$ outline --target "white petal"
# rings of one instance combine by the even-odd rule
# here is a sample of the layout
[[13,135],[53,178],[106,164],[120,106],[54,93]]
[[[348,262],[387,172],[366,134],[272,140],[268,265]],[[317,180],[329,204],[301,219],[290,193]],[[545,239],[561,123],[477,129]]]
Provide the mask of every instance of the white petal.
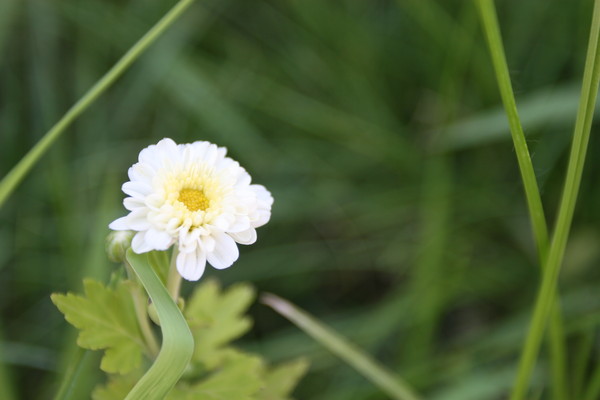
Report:
[[179,163],[183,160],[181,160],[180,148],[172,139],[168,138],[164,138],[157,143],[157,150],[164,166],[169,166],[169,161]]
[[272,205],[274,200],[271,194],[264,186],[255,184],[254,185],[250,185],[250,187],[255,193],[259,202],[263,207],[268,207],[269,209]]
[[222,214],[218,216],[211,222],[211,225],[215,226],[218,230],[223,231],[228,231],[230,227],[230,225],[234,222],[234,218],[232,215],[228,214]]
[[129,230],[131,229],[128,223],[127,218],[126,216],[117,219],[109,224],[109,229],[114,230],[120,231],[123,230]]
[[271,213],[270,211],[266,211],[262,210],[264,211],[259,211],[255,214],[255,218],[251,223],[251,225],[255,228],[257,228],[264,225],[270,220]]
[[198,243],[198,239],[200,235],[201,231],[200,229],[194,229],[190,231],[182,229],[179,233],[179,247],[181,251],[188,252],[193,251],[197,247]]
[[250,228],[246,230],[245,231],[233,233],[229,233],[229,234],[236,242],[241,244],[248,245],[255,243],[257,239],[257,234],[255,229],[254,228]]
[[126,209],[130,211],[133,211],[139,208],[147,207],[145,203],[142,199],[130,197],[128,197],[124,199],[123,203]]
[[218,158],[222,158],[221,159],[225,158],[227,151],[228,150],[224,147],[218,147]]
[[210,144],[209,142],[203,141],[197,141],[193,143],[189,145],[189,146],[192,151],[192,156],[194,161],[197,162],[203,162],[204,160],[204,156]]
[[[219,149],[216,145],[212,144],[209,144],[209,145],[206,152],[204,156],[204,162],[209,165],[214,165],[216,162],[220,154],[219,153]],[[222,156],[225,153],[221,153]]]
[[205,270],[206,260],[204,253],[199,245],[195,251],[187,253],[182,252],[178,254],[176,262],[177,268],[183,278],[190,281],[195,281],[199,280]]
[[216,244],[215,240],[212,236],[208,235],[209,236],[204,236],[200,238],[200,241],[205,252],[208,253],[213,252],[215,248]]
[[128,181],[122,185],[122,191],[128,195],[133,197],[140,198],[144,197],[152,192],[152,187],[148,184],[144,182],[138,181]]
[[131,247],[135,253],[139,254],[147,252],[153,250],[153,249],[145,240],[145,232],[138,232],[134,237],[132,241]]
[[232,265],[239,257],[239,251],[235,242],[232,237],[224,233],[214,233],[213,236],[215,240],[215,249],[207,254],[207,260],[215,269],[225,269]]
[[156,145],[157,150],[160,151],[165,151],[170,152],[177,151],[177,145],[172,139],[168,138],[162,138]]
[[173,242],[172,238],[168,233],[154,229],[151,229],[146,232],[145,239],[149,246],[156,250],[165,250],[169,248]]
[[168,231],[176,231],[180,224],[180,220],[177,218],[173,217],[168,220],[168,221],[165,225],[165,229]]
[[241,167],[239,168],[243,171],[241,171],[237,178],[236,186],[241,187],[246,187],[250,185],[251,181],[251,176]]
[[271,207],[273,203],[273,198],[271,194],[264,186],[260,185],[251,185],[250,188],[255,192],[257,199],[257,213],[253,217],[252,226],[256,228],[261,226],[265,224],[269,221],[271,214]]
[[251,227],[250,219],[247,216],[243,215],[242,216],[238,216],[235,220],[235,221],[227,230],[228,233],[232,233],[246,231],[247,229]]
[[141,181],[148,184],[152,184],[152,178],[156,173],[152,166],[147,163],[137,163],[130,167],[128,171],[128,175],[131,181]]
[[159,170],[161,166],[160,162],[158,157],[159,153],[156,145],[151,145],[141,151],[138,157],[139,163],[146,165],[150,167],[155,170]]
[[131,230],[142,231],[150,229],[151,227],[148,217],[147,210],[145,209],[138,209],[133,211],[125,217],[129,226]]
[[165,202],[165,200],[162,194],[152,193],[144,198],[144,202],[148,207],[153,209],[157,209],[163,206]]

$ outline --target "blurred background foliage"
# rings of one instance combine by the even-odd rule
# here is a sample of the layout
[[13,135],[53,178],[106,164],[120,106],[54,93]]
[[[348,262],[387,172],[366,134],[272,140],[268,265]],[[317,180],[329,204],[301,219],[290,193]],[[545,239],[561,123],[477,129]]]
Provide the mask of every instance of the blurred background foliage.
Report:
[[[249,170],[255,181],[269,187],[276,200],[271,223],[260,230],[258,244],[242,249],[240,260],[228,271],[207,271],[225,284],[243,280],[288,299],[335,327],[414,385],[427,399],[499,399],[510,386],[539,278],[523,192],[508,129],[474,5],[467,0],[338,0],[200,0],[59,140],[0,211],[0,350],[5,390],[14,389],[20,398],[51,399],[63,371],[74,358],[74,331],[50,302],[50,292],[80,290],[83,276],[106,280],[114,267],[103,254],[108,222],[123,214],[121,186],[140,149],[166,136],[181,142],[208,140],[229,148],[229,154]],[[174,2],[169,0],[0,0],[0,172],[3,176],[43,134]],[[568,147],[575,118],[592,5],[590,0],[504,0],[497,3],[512,78],[551,227],[563,180]],[[560,288],[568,344],[572,394],[583,387],[599,357],[600,284],[599,179],[598,139],[594,133]],[[295,393],[300,400],[373,400],[386,398],[376,388],[271,310],[256,304],[251,311],[256,327],[240,344],[278,362],[304,353],[311,358],[312,368]],[[88,353],[73,399],[85,399],[98,378],[96,356]],[[547,362],[543,351],[534,384],[542,398],[547,398]]]

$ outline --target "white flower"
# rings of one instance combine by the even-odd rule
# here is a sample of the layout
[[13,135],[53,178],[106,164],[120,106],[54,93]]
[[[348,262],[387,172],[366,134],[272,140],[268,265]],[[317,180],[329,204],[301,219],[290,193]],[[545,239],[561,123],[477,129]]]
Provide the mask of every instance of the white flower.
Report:
[[242,244],[253,244],[257,237],[255,229],[267,223],[270,217],[273,199],[269,191],[261,185],[251,184],[251,177],[237,162],[226,156],[226,149],[204,141],[178,145],[172,140],[167,138],[142,150],[139,155],[139,161],[128,170],[129,180],[121,188],[129,197],[125,198],[123,203],[129,214],[112,222],[109,227],[114,230],[137,230],[132,242],[132,250],[138,254],[154,250],[166,250],[176,243],[179,251],[176,262],[177,268],[183,278],[193,281],[201,279],[207,260],[214,268],[221,269],[229,267],[237,260],[239,254],[236,242]]

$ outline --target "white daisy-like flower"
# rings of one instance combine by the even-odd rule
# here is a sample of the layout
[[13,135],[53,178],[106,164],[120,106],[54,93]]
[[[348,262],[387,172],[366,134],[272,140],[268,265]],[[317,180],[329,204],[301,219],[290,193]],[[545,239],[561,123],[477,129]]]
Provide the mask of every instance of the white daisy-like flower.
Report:
[[266,224],[270,218],[273,199],[269,191],[262,185],[251,184],[251,177],[237,162],[226,156],[226,149],[204,141],[178,145],[173,140],[166,138],[142,150],[139,155],[139,161],[128,170],[129,180],[121,188],[127,196],[123,203],[129,214],[112,222],[109,227],[114,230],[131,230],[137,232],[132,241],[132,250],[138,254],[154,250],[165,250],[174,245],[178,246],[176,265],[181,277],[194,282],[202,276],[207,262],[217,269],[229,268],[239,257],[238,244],[252,244],[257,240],[256,228]]

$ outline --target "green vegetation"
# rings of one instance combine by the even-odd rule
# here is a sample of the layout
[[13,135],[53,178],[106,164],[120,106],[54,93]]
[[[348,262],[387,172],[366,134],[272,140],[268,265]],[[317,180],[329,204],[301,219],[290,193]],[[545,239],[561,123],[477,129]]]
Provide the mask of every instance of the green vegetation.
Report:
[[[374,400],[390,398],[366,370],[401,377],[391,389],[432,400],[484,400],[522,396],[526,398],[595,400],[600,397],[599,294],[600,231],[598,139],[592,122],[597,81],[592,45],[586,68],[586,50],[592,22],[593,1],[536,0],[495,2],[501,37],[485,37],[478,8],[492,5],[491,1],[425,0],[372,1],[268,0],[196,0],[151,47],[52,144],[12,193],[8,192],[0,212],[0,399],[41,398],[110,399],[125,395],[148,366],[136,359],[114,364],[117,354],[77,349],[77,334],[51,303],[51,292],[102,293],[107,302],[126,295],[129,285],[115,286],[114,276],[125,276],[123,268],[108,261],[103,247],[108,223],[123,214],[121,186],[140,149],[167,136],[181,143],[205,139],[226,147],[276,198],[271,222],[259,231],[257,245],[241,248],[241,259],[224,272],[209,268],[199,284],[183,282],[182,291],[188,300],[185,313],[197,346],[192,360],[206,362],[212,378],[201,380],[187,374],[170,395],[182,399],[186,393],[221,393],[221,398],[285,399],[307,367],[304,356],[311,365],[294,393],[294,398],[317,400]],[[0,174],[3,178],[41,138],[176,2],[3,0],[0,4]],[[249,286],[229,286],[249,281],[257,292],[270,292],[288,300],[318,319],[317,332],[349,339],[351,351],[340,358],[264,305],[254,303],[244,316],[254,296]],[[117,316],[128,336],[112,339],[143,357],[154,353],[151,336],[135,330],[134,312]],[[517,368],[538,294],[543,292],[526,363],[533,367],[531,380]],[[194,317],[204,329],[209,313],[223,324],[200,335],[194,329]],[[550,329],[543,330],[557,287]],[[519,120],[526,139],[514,145],[510,134],[520,135]],[[112,347],[103,341],[84,344],[84,348]],[[342,360],[366,366],[362,375]],[[585,169],[585,130],[591,128]],[[277,366],[267,370],[256,354]],[[579,139],[569,156],[574,129]],[[572,185],[561,200],[565,179]],[[500,93],[511,115],[509,126]],[[588,93],[578,107],[582,85]],[[520,394],[512,393],[518,374]],[[228,343],[247,332],[231,349]],[[232,379],[240,386],[222,385]],[[529,189],[526,197],[521,172]]]

